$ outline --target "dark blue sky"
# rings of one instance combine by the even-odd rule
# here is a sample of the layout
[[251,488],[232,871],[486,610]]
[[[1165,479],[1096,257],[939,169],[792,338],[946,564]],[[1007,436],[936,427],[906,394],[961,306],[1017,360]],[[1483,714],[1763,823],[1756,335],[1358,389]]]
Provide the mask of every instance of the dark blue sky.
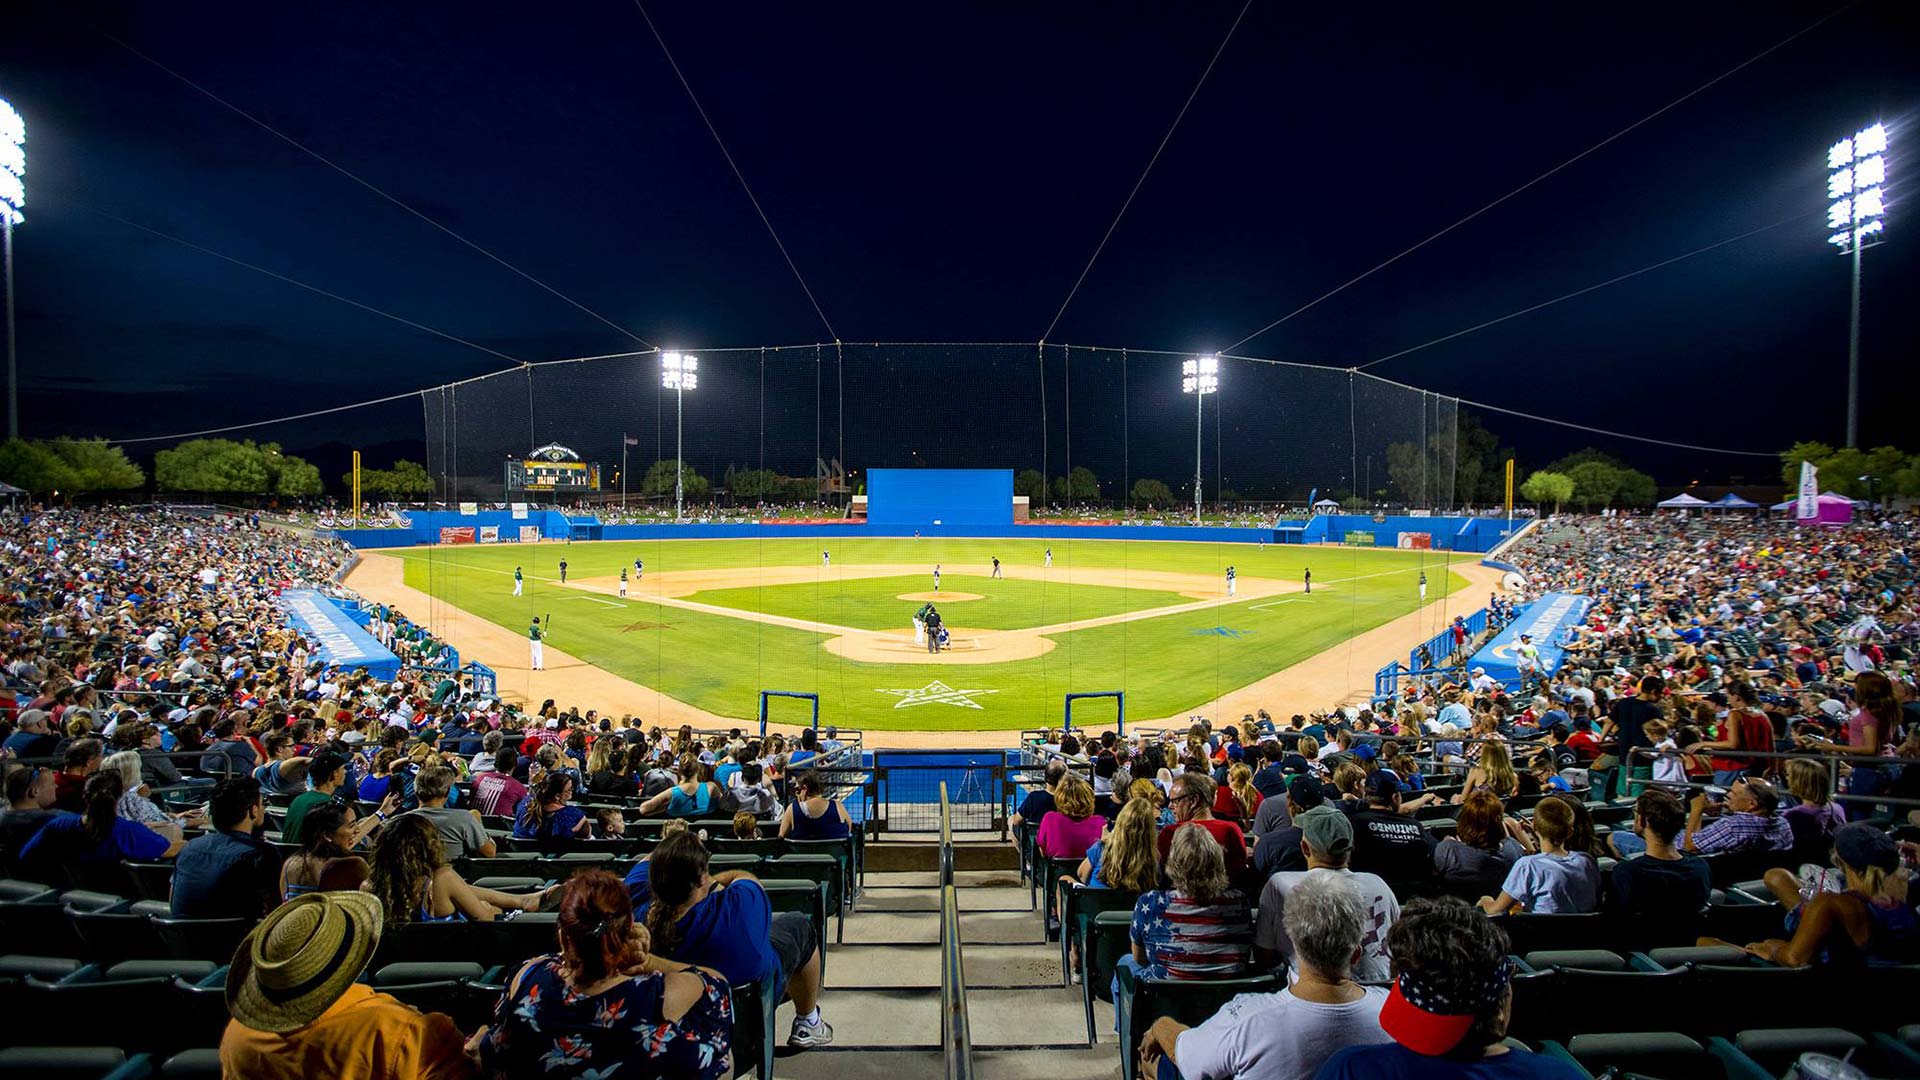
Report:
[[[349,3],[31,4],[0,42],[0,91],[29,118],[31,217],[17,237],[20,354],[29,434],[155,435],[405,390],[496,370],[505,363],[151,237],[92,213],[106,210],[530,361],[639,347],[206,99],[102,36],[108,30],[651,342],[693,348],[823,341],[827,337],[631,3]],[[1915,24],[1890,0],[1863,0],[1822,27],[1424,249],[1241,348],[1243,353],[1347,367],[1803,211],[1808,217],[1706,255],[1378,367],[1376,373],[1444,393],[1679,442],[1767,449],[1843,431],[1847,268],[1824,244],[1824,147],[1874,118],[1895,129],[1888,245],[1867,254],[1864,441],[1920,446],[1911,429],[1919,224],[1903,213],[1920,80]],[[658,4],[649,10],[841,337],[849,341],[1032,341],[1039,337],[1239,8],[1238,4]],[[1224,347],[1832,11],[1834,4],[1398,5],[1360,9],[1256,3],[1051,340],[1177,350]],[[1535,460],[1593,441],[1661,474],[1772,475],[1765,462],[1648,449],[1491,415],[1486,422]],[[420,438],[417,406],[254,433],[299,445]],[[956,392],[945,424],[1006,424],[1007,402]],[[950,365],[927,376],[967,383]]]

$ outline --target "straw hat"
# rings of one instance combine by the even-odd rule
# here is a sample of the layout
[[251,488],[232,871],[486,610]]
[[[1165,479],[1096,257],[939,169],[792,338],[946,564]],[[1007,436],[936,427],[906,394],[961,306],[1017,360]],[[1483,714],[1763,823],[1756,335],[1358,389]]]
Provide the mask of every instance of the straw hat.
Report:
[[250,1029],[274,1033],[290,1032],[313,1022],[345,992],[369,962],[378,943],[383,917],[382,903],[372,894],[355,891],[333,891],[301,895],[277,908],[243,940],[231,963],[225,985],[225,1000],[232,1016]]

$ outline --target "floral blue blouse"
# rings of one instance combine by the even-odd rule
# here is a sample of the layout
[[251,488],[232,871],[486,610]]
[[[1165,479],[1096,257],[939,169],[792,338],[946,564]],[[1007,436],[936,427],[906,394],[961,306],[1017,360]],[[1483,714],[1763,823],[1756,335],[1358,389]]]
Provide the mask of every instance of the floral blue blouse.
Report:
[[705,992],[676,1023],[662,1019],[665,976],[657,973],[637,975],[595,996],[584,995],[571,989],[563,978],[559,956],[547,955],[528,961],[502,996],[480,1051],[487,1074],[517,1077],[574,1077],[583,1080],[647,1080],[651,1078],[722,1080],[730,1075],[730,1040],[733,1018],[729,987],[724,980],[694,970]]

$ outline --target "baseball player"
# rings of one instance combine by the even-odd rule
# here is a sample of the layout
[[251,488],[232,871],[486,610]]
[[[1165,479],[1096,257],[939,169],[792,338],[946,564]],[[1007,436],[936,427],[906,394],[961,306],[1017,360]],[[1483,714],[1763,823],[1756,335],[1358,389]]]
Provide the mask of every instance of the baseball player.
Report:
[[636,581],[642,578],[644,570],[644,562],[639,558],[634,559],[634,578]]
[[830,551],[822,549],[822,560],[823,566],[830,566]]
[[1236,595],[1236,581],[1237,575],[1236,568],[1231,565],[1226,568],[1225,575],[1227,596],[1232,597]]
[[627,569],[623,566],[620,572],[619,578],[618,595],[623,599],[628,596],[628,574]]
[[914,631],[914,645],[919,646],[925,645],[927,631],[926,626],[929,615],[934,609],[933,604],[928,602],[912,616]]
[[564,584],[567,578],[568,564],[563,557],[559,562],[558,566],[559,578],[560,583]]
[[530,664],[531,670],[543,670],[543,634],[539,617],[534,617],[529,630]]
[[1002,578],[1001,563],[996,556],[992,558],[992,568],[991,577],[997,579]]
[[1420,571],[1418,584],[1420,601],[1424,604],[1427,596],[1428,578],[1424,571]]
[[937,563],[933,570],[933,591],[937,593],[940,589],[941,569]]
[[1304,592],[1310,594],[1311,592],[1311,586],[1312,576],[1310,568],[1303,568],[1303,580],[1305,587]]
[[512,595],[517,597],[523,595],[523,577],[521,567],[516,566],[513,575],[513,580]]
[[1045,549],[1044,556],[1044,567],[1051,568],[1053,564],[1053,555],[1049,546]]

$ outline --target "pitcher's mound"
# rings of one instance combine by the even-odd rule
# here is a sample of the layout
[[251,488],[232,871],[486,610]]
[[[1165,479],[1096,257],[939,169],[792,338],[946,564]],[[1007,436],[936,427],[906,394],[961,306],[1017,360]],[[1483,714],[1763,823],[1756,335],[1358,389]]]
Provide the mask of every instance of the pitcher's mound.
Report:
[[873,663],[918,664],[987,664],[1031,659],[1051,651],[1055,645],[1054,639],[1026,631],[1001,631],[950,627],[950,649],[930,654],[924,644],[915,644],[911,631],[893,632],[864,632],[827,639],[822,646],[829,652],[852,660]]
[[900,594],[896,598],[905,601],[938,602],[953,602],[970,601],[984,599],[984,595],[967,592],[945,591],[937,592],[919,592]]

